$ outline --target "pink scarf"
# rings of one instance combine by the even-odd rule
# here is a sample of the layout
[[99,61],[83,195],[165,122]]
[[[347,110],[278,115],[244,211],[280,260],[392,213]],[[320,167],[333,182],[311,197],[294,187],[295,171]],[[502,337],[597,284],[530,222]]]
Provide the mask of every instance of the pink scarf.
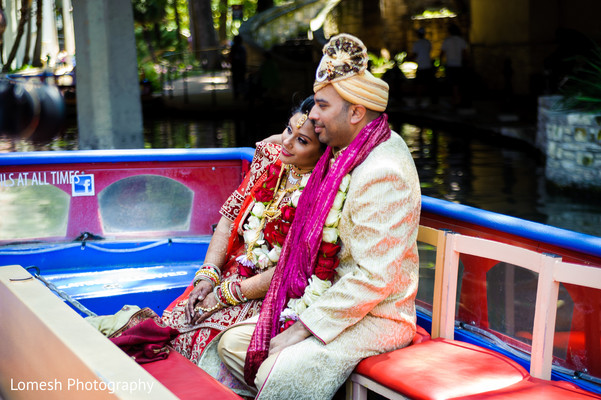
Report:
[[332,150],[328,147],[318,162],[300,198],[295,217],[285,242],[270,286],[262,306],[257,325],[252,337],[246,357],[244,376],[247,383],[252,386],[259,367],[268,356],[270,341],[279,331],[279,317],[289,299],[301,297],[315,268],[319,247],[322,241],[323,227],[343,178],[357,166],[362,163],[374,147],[389,139],[391,135],[387,115],[383,114],[365,126],[329,169]]

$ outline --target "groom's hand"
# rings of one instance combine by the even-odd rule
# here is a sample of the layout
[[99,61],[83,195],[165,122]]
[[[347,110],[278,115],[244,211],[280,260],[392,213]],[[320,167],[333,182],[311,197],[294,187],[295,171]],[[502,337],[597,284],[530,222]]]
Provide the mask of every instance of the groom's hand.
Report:
[[287,347],[293,345],[302,341],[311,335],[311,332],[299,321],[295,323],[283,332],[277,335],[271,340],[270,345],[269,355],[275,354]]

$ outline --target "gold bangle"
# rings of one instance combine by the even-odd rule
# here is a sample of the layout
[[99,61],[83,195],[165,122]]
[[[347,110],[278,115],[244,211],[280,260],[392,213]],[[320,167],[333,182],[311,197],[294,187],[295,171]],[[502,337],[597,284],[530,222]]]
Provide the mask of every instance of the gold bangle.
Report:
[[195,277],[194,281],[200,280],[201,278],[199,277],[205,277],[210,279],[214,284],[215,285],[219,285],[220,283],[220,278],[218,274],[213,270],[211,269],[206,269],[204,268],[199,270],[195,273]]
[[249,299],[243,294],[240,282],[235,282],[233,285],[236,293],[241,302],[247,302]]
[[236,305],[241,303],[235,299],[230,290],[230,286],[228,286],[232,283],[229,281],[224,281],[221,285],[221,290],[228,303],[231,305]]

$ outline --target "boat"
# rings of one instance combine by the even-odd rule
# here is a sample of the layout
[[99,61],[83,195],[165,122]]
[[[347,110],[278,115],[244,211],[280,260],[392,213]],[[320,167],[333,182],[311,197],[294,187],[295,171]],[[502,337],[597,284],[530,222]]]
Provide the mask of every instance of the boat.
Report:
[[[219,215],[220,206],[247,173],[255,150],[248,148],[218,149],[79,150],[3,154],[0,158],[0,313],[6,326],[0,329],[0,353],[5,361],[0,369],[0,395],[6,399],[23,397],[29,388],[45,398],[72,396],[131,398],[200,398],[200,394],[224,399],[239,397],[173,351],[167,361],[138,365],[83,319],[88,315],[112,315],[127,304],[150,308],[160,315],[166,306],[185,289],[201,264]],[[418,330],[412,346],[362,361],[348,380],[345,390],[348,398],[365,398],[368,389],[389,398],[516,398],[532,390],[551,394],[545,398],[565,398],[566,393],[601,399],[601,238],[528,221],[422,195],[419,243],[420,259],[420,283],[416,302]],[[470,371],[470,378],[445,384],[441,377],[460,371],[461,362],[455,352],[451,364],[428,365],[432,354],[444,354],[440,347],[465,350],[469,361],[476,352],[511,366],[511,377],[481,376],[483,371]],[[422,380],[427,373],[435,376],[422,385],[398,365],[410,353]],[[193,392],[177,383],[187,374],[203,384]],[[438,384],[452,391],[432,394]],[[84,384],[93,382],[102,390],[87,390]],[[142,384],[153,385],[152,393],[145,392]],[[68,382],[82,387],[69,392]]]

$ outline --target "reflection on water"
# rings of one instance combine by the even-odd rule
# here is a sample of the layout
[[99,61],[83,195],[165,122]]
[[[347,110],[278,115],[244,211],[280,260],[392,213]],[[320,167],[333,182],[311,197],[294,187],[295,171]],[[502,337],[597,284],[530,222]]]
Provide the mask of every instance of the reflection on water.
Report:
[[154,120],[145,122],[144,130],[145,142],[147,148],[222,148],[237,147],[236,138],[236,130],[234,121],[230,120],[212,121],[198,121],[187,119],[170,119],[168,120]]
[[[592,235],[601,236],[601,202],[594,198],[574,197],[566,193],[551,193],[546,188],[542,163],[536,155],[528,149],[491,142],[486,136],[479,137],[473,134],[453,133],[406,124],[391,117],[392,128],[403,136],[411,150],[419,172],[423,194],[475,207]],[[259,114],[244,119],[220,118],[215,120],[197,119],[188,117],[176,118],[163,117],[144,120],[145,148],[171,148],[234,147],[253,146],[257,140],[282,131],[287,116],[270,117],[268,121],[262,120]],[[69,150],[77,148],[76,122],[70,121],[64,134],[50,143],[42,145],[0,138],[0,151]]]

